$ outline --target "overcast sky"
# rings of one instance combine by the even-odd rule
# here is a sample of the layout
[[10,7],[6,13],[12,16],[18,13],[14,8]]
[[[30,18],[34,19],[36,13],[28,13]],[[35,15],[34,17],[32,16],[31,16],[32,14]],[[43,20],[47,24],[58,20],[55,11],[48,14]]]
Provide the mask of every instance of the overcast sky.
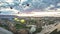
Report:
[[[53,9],[58,8],[60,9],[60,0],[3,0],[5,1],[1,0],[0,1],[0,2],[4,2],[5,3],[0,3],[0,7],[8,7],[6,8],[11,7],[15,9],[15,10],[22,11],[29,11],[38,9],[41,10],[49,9],[49,10]],[[29,5],[29,6],[26,5],[30,4]]]

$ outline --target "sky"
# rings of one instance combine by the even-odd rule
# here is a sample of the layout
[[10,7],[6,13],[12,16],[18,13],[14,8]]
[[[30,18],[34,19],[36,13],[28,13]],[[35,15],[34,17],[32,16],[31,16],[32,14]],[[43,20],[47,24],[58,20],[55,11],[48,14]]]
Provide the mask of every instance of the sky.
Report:
[[[3,0],[5,1],[1,0],[0,1],[0,11],[2,8],[6,8],[5,9],[11,7],[15,10],[22,12],[30,12],[34,10],[47,10],[45,9],[51,10],[60,9],[60,0]],[[28,5],[30,6],[27,6]],[[8,10],[6,10],[6,11],[7,11]],[[5,10],[4,10],[4,11],[5,11]]]

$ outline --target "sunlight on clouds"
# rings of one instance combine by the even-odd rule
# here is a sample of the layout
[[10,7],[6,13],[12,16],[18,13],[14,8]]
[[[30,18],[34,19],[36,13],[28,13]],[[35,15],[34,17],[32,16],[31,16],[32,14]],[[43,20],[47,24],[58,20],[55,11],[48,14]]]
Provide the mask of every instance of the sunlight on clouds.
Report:
[[28,0],[21,0],[21,4],[22,3],[26,1]]
[[6,2],[11,3],[14,1],[12,0],[5,0]]

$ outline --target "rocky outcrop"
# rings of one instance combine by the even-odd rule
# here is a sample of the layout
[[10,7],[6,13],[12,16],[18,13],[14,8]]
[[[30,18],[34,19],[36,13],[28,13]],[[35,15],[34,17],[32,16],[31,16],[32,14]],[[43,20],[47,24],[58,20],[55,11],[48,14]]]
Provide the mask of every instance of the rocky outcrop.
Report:
[[1,27],[0,28],[0,34],[13,34],[13,33]]

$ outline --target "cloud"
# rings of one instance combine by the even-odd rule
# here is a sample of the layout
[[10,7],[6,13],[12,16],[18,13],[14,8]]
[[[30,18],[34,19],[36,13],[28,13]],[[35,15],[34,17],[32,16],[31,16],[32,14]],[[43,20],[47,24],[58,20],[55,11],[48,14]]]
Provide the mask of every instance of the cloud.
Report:
[[[7,1],[5,0],[3,1],[1,0],[1,2],[6,2],[6,3],[4,3],[4,5],[0,5],[5,7],[5,6],[10,6],[13,7],[15,9],[20,11],[30,11],[35,9],[36,10],[36,9],[39,9],[39,10],[44,10],[49,8],[49,9],[52,9],[52,8],[59,8],[60,5],[59,4],[60,4],[60,0],[10,0],[10,1],[9,0]],[[26,5],[29,4],[29,6]],[[51,5],[53,5],[52,7]],[[11,2],[10,2],[11,1]],[[50,8],[49,8],[50,7]]]

